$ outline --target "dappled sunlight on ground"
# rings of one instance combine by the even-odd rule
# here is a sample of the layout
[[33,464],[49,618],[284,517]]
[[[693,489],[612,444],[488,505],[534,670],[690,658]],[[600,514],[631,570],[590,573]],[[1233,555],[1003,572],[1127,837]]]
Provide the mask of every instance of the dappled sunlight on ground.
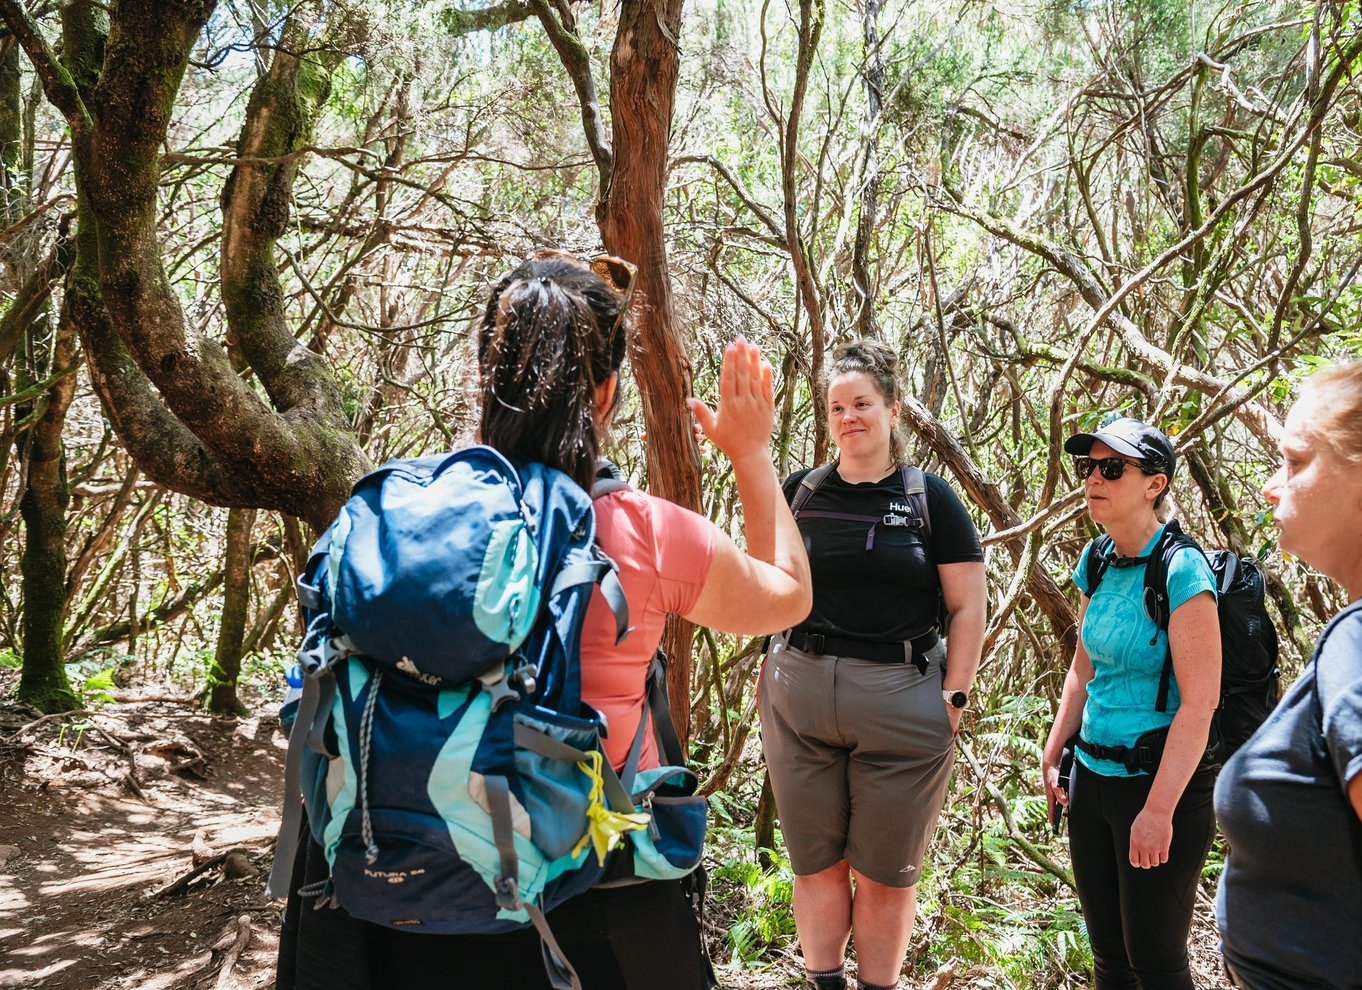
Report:
[[[279,905],[264,900],[264,868],[277,829],[283,745],[270,716],[233,721],[211,719],[187,707],[158,703],[111,705],[82,720],[84,731],[63,731],[53,723],[18,732],[37,717],[26,709],[0,705],[0,837],[19,850],[0,871],[0,989],[35,987],[86,990],[194,990],[216,986],[224,966],[231,964],[230,986],[241,988],[271,987]],[[243,847],[256,871],[254,876],[228,881],[217,866],[207,869],[180,893],[155,898],[153,894],[191,872],[196,841],[209,855]],[[243,951],[231,951],[241,940],[243,915],[249,927]],[[122,751],[87,726],[97,726],[123,747]]]

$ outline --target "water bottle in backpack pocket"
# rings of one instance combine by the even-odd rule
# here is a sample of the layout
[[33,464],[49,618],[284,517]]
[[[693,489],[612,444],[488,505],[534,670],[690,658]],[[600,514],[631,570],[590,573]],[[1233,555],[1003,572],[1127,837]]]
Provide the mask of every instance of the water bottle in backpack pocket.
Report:
[[296,719],[303,688],[303,674],[299,664],[294,663],[285,673],[286,692],[280,707],[279,716],[280,726],[287,737]]

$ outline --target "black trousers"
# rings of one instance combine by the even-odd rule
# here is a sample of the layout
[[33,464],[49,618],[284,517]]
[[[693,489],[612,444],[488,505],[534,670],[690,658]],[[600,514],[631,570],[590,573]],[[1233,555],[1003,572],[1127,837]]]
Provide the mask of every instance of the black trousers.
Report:
[[1213,769],[1200,769],[1192,776],[1173,814],[1173,833],[1168,862],[1152,869],[1133,868],[1129,861],[1130,827],[1146,802],[1154,776],[1109,777],[1094,773],[1076,760],[1070,807],[1070,850],[1076,885],[1095,960],[1095,990],[1194,990],[1186,951],[1198,880],[1214,835]]
[[[437,935],[395,930],[355,920],[342,909],[313,909],[313,901],[298,898],[298,888],[328,875],[323,851],[313,841],[299,848],[280,939],[276,990],[466,990],[501,987],[517,990],[550,990],[537,933],[532,928],[499,935]],[[697,920],[681,881],[655,881],[631,886],[592,890],[554,909],[548,916],[550,927],[587,990],[708,990],[709,966]]]

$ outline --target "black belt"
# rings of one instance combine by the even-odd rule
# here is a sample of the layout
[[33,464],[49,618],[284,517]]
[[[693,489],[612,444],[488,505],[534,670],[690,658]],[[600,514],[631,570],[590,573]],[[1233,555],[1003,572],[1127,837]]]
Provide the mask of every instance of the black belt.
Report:
[[813,655],[832,655],[884,663],[914,663],[924,675],[927,667],[926,654],[941,641],[934,631],[904,642],[871,642],[840,638],[817,633],[794,631],[790,635],[787,645]]

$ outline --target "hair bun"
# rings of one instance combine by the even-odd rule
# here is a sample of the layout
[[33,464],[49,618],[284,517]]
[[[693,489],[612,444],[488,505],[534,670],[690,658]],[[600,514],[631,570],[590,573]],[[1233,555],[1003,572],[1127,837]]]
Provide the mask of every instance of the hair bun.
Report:
[[860,339],[837,346],[833,353],[834,361],[860,365],[868,369],[881,370],[890,375],[896,375],[899,359],[898,354],[886,344],[872,339]]

